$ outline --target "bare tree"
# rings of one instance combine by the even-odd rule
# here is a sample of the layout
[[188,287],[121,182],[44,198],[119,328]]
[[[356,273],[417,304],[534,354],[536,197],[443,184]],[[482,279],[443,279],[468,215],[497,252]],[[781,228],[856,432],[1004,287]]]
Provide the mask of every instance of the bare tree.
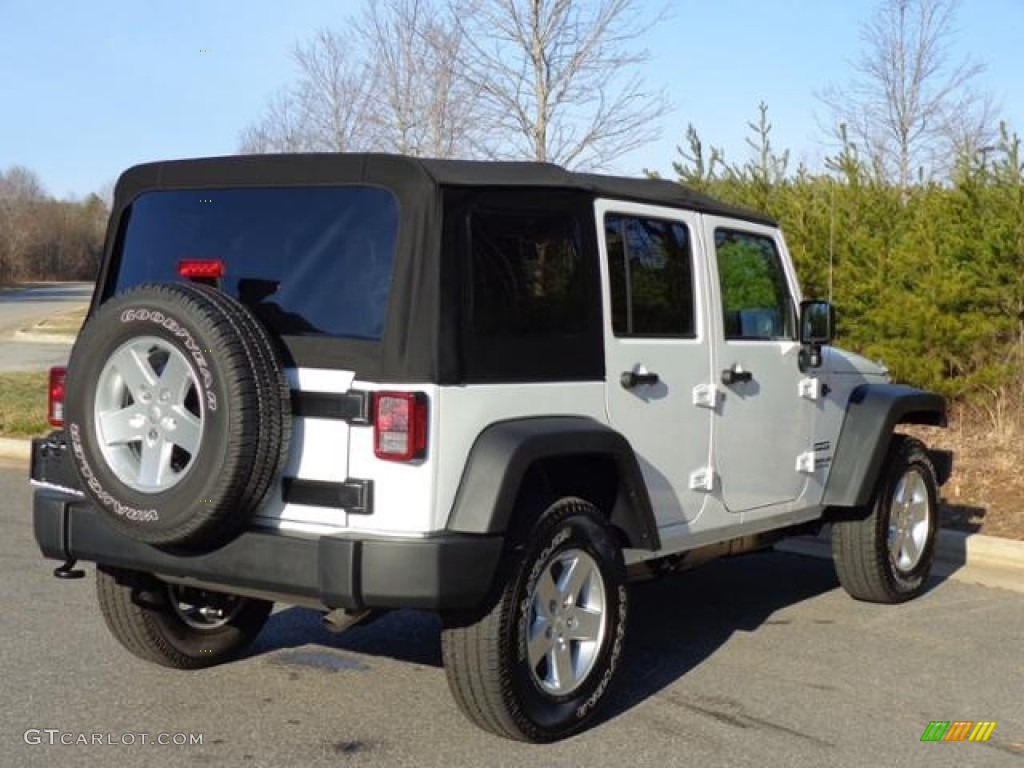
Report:
[[660,118],[669,110],[664,93],[647,89],[636,67],[649,59],[649,53],[636,45],[648,28],[637,0],[453,0],[455,16],[464,37],[463,71],[480,93],[489,138],[481,150],[489,156],[556,162],[570,167],[595,169],[605,167],[624,154],[658,137]]
[[29,251],[39,239],[41,233],[38,212],[47,198],[42,184],[35,172],[22,166],[11,166],[5,171],[0,171],[0,284],[12,282],[24,278],[27,274]]
[[373,72],[350,42],[337,32],[324,29],[304,44],[295,46],[293,57],[300,73],[298,81],[272,98],[262,119],[242,132],[241,151],[255,153],[313,151],[358,151],[372,148],[372,138],[368,126],[373,123],[374,91]]
[[864,50],[854,65],[857,77],[847,89],[830,88],[819,96],[831,111],[831,130],[844,131],[851,142],[887,180],[906,188],[916,176],[928,178],[947,169],[949,160],[957,150],[974,150],[985,144],[992,127],[993,102],[973,85],[985,66],[968,58],[956,61],[950,48],[959,0],[882,0],[874,16],[860,29]]
[[475,94],[458,66],[462,42],[461,32],[450,15],[428,0],[381,0],[365,4],[358,29],[368,46],[367,55],[373,63],[372,78],[379,95],[375,103],[375,138],[379,148],[418,156],[451,157],[464,155],[470,151],[470,134],[480,129]]
[[293,57],[299,73],[298,81],[272,98],[260,120],[242,132],[242,150],[250,152],[334,151],[393,151],[407,154],[450,157],[469,153],[472,143],[468,136],[481,128],[471,88],[458,66],[462,35],[445,7],[432,0],[365,0],[361,14],[345,20],[345,34],[326,29],[294,50]]

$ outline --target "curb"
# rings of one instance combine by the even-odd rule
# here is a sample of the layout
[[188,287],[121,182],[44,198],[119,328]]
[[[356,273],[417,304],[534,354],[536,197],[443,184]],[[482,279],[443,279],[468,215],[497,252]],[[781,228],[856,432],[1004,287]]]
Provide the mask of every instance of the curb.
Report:
[[24,342],[70,345],[74,343],[77,337],[77,335],[41,333],[30,330],[17,330],[12,338],[16,341]]
[[[1020,541],[958,531],[940,529],[937,534],[935,563],[932,576],[949,577],[955,580],[1012,590],[1024,593],[1024,541]],[[819,536],[802,536],[784,540],[774,546],[777,551],[832,560],[829,526],[824,526]]]
[[7,458],[29,460],[31,453],[31,441],[26,439],[17,439],[0,437],[0,457]]

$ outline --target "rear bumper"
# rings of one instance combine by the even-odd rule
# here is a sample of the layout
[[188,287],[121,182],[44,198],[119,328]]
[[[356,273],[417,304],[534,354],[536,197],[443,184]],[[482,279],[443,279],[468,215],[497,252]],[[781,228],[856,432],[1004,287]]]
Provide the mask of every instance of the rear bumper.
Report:
[[44,487],[35,491],[33,513],[35,538],[44,556],[60,560],[80,560],[231,588],[244,593],[317,604],[329,609],[410,608],[433,610],[463,610],[478,606],[490,590],[503,544],[503,536],[446,534],[426,538],[356,537],[349,535],[302,536],[252,528],[217,550],[196,554],[171,553],[128,538],[108,524],[103,514],[86,500]]

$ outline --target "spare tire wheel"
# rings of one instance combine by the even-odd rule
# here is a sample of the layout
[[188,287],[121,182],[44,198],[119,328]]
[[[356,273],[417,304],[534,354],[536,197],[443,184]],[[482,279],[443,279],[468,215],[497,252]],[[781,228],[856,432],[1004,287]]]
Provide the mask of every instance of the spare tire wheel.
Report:
[[238,300],[208,285],[188,283],[178,286],[208,298],[226,315],[234,330],[244,342],[249,360],[249,368],[257,386],[257,405],[261,418],[256,454],[252,474],[246,487],[245,494],[238,504],[245,508],[256,508],[282,470],[290,447],[291,435],[291,390],[273,339],[264,325]]
[[[84,326],[72,354],[67,377],[66,432],[82,487],[117,528],[134,539],[156,545],[196,548],[217,546],[239,531],[259,504],[280,462],[287,415],[277,383],[284,378],[274,349],[254,350],[267,339],[240,332],[239,312],[249,313],[241,304],[220,301],[189,285],[148,283],[121,294],[104,303]],[[277,376],[258,376],[272,365]]]

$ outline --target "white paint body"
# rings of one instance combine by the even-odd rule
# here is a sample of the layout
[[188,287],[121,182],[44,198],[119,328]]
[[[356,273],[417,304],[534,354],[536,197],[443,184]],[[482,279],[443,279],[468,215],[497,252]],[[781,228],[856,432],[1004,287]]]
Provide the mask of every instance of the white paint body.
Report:
[[[671,208],[602,199],[594,204],[599,230],[606,211],[682,222],[689,230],[694,262],[696,339],[616,338],[611,329],[609,277],[603,231],[599,231],[606,368],[606,382],[445,386],[357,381],[351,372],[304,368],[287,372],[294,387],[307,391],[342,393],[350,389],[423,392],[429,401],[428,449],[425,459],[406,463],[381,460],[373,456],[373,426],[351,426],[339,420],[296,417],[286,476],[339,482],[349,478],[373,480],[373,515],[349,515],[343,510],[283,503],[279,488],[258,513],[255,524],[287,531],[412,536],[427,536],[445,529],[473,444],[481,432],[495,422],[535,416],[585,416],[613,427],[628,439],[637,456],[654,508],[663,548],[657,552],[627,550],[628,563],[817,518],[848,395],[862,381],[887,379],[883,369],[839,350],[826,349],[823,367],[803,374],[796,363],[800,345],[794,340],[725,340],[714,246],[716,226],[771,237],[780,256],[792,302],[799,307],[800,291],[783,237],[777,228]],[[660,385],[624,389],[619,382],[622,371],[657,371]],[[754,384],[723,385],[720,372],[735,365],[754,374]]]

